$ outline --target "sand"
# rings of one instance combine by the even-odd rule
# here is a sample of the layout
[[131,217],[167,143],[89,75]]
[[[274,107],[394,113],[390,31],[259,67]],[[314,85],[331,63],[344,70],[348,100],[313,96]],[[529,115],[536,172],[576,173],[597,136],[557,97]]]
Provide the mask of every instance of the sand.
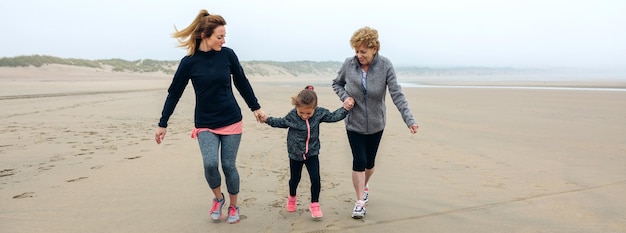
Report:
[[[188,89],[172,117],[164,143],[158,146],[154,140],[154,133],[171,76],[160,74],[135,74],[57,66],[45,68],[0,68],[0,232],[462,232],[626,232],[626,91],[559,90],[423,87],[403,88],[412,110],[421,126],[417,135],[410,134],[393,105],[388,105],[388,123],[377,160],[377,170],[370,184],[370,201],[365,219],[356,220],[349,218],[355,197],[350,177],[351,159],[343,122],[322,125],[321,150],[322,190],[320,200],[324,214],[322,219],[313,221],[308,210],[309,184],[306,172],[299,187],[298,211],[291,213],[284,209],[288,187],[288,162],[285,143],[286,131],[257,123],[238,96],[244,115],[244,133],[238,156],[241,190],[240,194],[241,222],[233,225],[211,221],[207,213],[211,206],[212,195],[203,176],[201,158],[197,142],[188,136],[193,125],[193,91]],[[333,77],[275,78],[250,77],[252,84],[265,112],[280,117],[291,109],[289,97],[309,83],[315,83],[321,106],[332,109],[342,106],[329,85]]]

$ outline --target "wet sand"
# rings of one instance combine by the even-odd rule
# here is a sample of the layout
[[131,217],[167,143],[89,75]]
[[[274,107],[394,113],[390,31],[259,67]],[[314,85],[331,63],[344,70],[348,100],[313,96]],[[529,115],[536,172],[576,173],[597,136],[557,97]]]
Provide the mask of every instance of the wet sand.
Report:
[[[188,136],[193,126],[193,89],[187,90],[172,117],[164,144],[156,145],[153,136],[170,80],[167,74],[126,74],[66,68],[42,71],[2,68],[0,78],[0,207],[0,228],[5,232],[377,232],[626,232],[626,117],[626,91],[543,90],[523,89],[423,87],[403,88],[412,110],[421,125],[417,135],[410,134],[392,103],[388,104],[388,123],[377,160],[377,170],[370,184],[371,194],[366,217],[362,220],[350,219],[354,196],[350,175],[351,159],[343,122],[322,125],[321,140],[322,190],[320,200],[325,217],[313,221],[308,210],[309,184],[306,171],[299,187],[298,209],[294,214],[285,210],[289,176],[285,142],[286,130],[273,128],[256,122],[239,97],[244,116],[244,133],[238,156],[238,163],[241,180],[240,204],[242,221],[234,225],[211,221],[207,213],[211,206],[211,193],[204,179],[198,143]],[[330,86],[331,77],[312,77],[297,79],[251,77],[252,84],[265,112],[271,115],[281,116],[291,109],[290,96],[309,83],[315,84],[320,106],[332,109],[342,106]]]

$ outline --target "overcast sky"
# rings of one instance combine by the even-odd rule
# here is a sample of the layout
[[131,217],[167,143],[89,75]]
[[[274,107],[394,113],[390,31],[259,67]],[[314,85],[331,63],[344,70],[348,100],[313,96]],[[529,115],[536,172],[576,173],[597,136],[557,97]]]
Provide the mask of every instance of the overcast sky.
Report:
[[366,25],[379,30],[381,45],[381,54],[391,59],[395,66],[468,66],[549,67],[562,66],[626,68],[626,0],[389,0],[379,1],[327,0],[306,1],[288,0],[228,0],[214,1],[168,0],[2,0],[0,4],[0,28],[2,32],[0,47],[0,57],[40,54],[68,58],[97,59],[121,58],[127,60],[145,59],[178,60],[185,55],[185,50],[176,47],[176,40],[170,37],[175,25],[180,28],[187,26],[201,9],[224,16],[227,22],[226,46],[233,48],[242,61],[257,60],[292,61],[343,61],[346,57],[355,55],[348,41],[355,30]]

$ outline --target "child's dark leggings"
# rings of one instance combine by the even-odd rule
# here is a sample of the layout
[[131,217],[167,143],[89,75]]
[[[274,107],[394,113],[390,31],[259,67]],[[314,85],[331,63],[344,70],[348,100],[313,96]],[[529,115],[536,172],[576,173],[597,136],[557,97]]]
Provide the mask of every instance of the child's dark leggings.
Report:
[[290,171],[289,190],[290,196],[296,196],[297,192],[297,187],[301,179],[301,176],[303,165],[306,165],[307,170],[309,174],[311,185],[311,202],[319,202],[319,196],[321,188],[321,182],[318,156],[313,156],[308,158],[304,161],[297,161],[290,158]]

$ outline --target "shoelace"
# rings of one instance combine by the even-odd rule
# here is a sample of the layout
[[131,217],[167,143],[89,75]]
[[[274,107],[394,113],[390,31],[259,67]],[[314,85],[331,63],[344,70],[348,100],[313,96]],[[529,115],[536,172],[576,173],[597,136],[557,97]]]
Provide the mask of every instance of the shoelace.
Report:
[[361,202],[357,202],[357,206],[356,204],[355,209],[356,211],[360,211],[362,210],[364,206],[364,201],[363,203]]
[[219,209],[220,201],[216,200],[214,200],[213,205],[211,209],[211,212],[214,212],[218,210]]
[[230,216],[234,216],[237,215],[237,210],[234,206],[230,206],[232,207],[229,207],[229,214]]

